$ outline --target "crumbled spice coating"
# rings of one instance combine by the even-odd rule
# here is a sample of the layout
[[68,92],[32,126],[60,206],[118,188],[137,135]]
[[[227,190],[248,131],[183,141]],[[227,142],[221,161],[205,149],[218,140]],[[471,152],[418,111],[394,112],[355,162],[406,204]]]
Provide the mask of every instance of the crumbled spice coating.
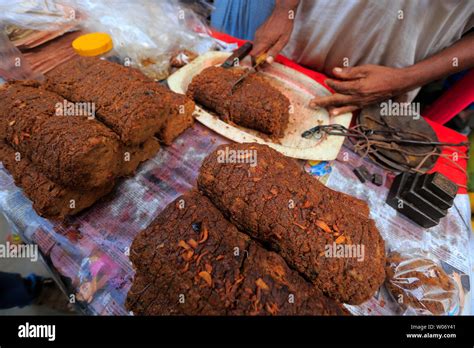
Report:
[[161,142],[166,145],[171,145],[175,139],[187,129],[193,126],[194,122],[194,115],[195,103],[187,97],[183,95],[175,93],[163,87],[156,91],[169,100],[166,114],[168,115],[156,135]]
[[288,124],[290,102],[284,95],[258,74],[252,74],[245,79],[232,91],[232,86],[245,71],[240,69],[225,69],[221,67],[208,67],[198,75],[194,77],[188,88],[187,95],[202,105],[216,112],[226,122],[231,121],[238,125],[259,131],[275,138],[280,138],[284,136],[284,132]]
[[317,289],[288,267],[283,259],[274,252],[268,251],[239,231],[219,212],[206,197],[194,190],[178,198],[165,209],[150,226],[139,234],[133,242],[130,253],[130,258],[137,271],[126,301],[126,307],[136,315],[334,315],[348,314],[346,310],[338,303],[326,297]]
[[85,191],[64,187],[52,181],[38,170],[26,157],[22,157],[18,162],[17,152],[10,146],[4,142],[0,141],[0,160],[5,168],[10,172],[17,186],[21,187],[26,195],[32,200],[35,211],[43,217],[55,220],[63,220],[66,216],[75,214],[89,207],[102,197],[109,193],[113,188],[115,182],[112,181],[101,187],[89,191]]
[[140,163],[144,162],[151,158],[158,152],[160,148],[160,144],[156,138],[151,138],[144,143],[138,146],[124,146],[122,159],[120,167],[121,167],[121,176],[130,176],[134,174]]
[[[251,143],[222,145],[204,160],[198,180],[198,187],[238,228],[268,246],[284,258],[288,264],[314,283],[327,295],[341,302],[352,304],[359,304],[369,299],[377,290],[383,282],[385,275],[384,269],[385,257],[384,243],[373,221],[368,216],[368,209],[365,203],[353,197],[331,190],[304,172],[297,162],[264,145]],[[221,151],[225,151],[225,147],[233,151],[256,151],[256,166],[249,163],[227,163],[219,158]],[[345,251],[342,255],[338,250]]]
[[104,125],[96,120],[81,116],[57,116],[57,103],[63,105],[64,99],[58,95],[28,83],[12,83],[0,89],[0,137],[23,155],[27,157],[35,164],[36,168],[52,180],[62,185],[74,188],[89,189],[103,186],[115,178],[119,171],[120,145],[118,137]]
[[[91,206],[102,197],[111,192],[114,186],[115,179],[109,181],[103,186],[90,190],[85,190],[63,186],[51,180],[45,175],[27,158],[20,155],[20,161],[15,160],[19,153],[9,145],[0,140],[0,160],[13,177],[16,185],[22,188],[27,197],[33,202],[33,207],[38,214],[46,218],[61,221],[68,217],[76,214]],[[140,164],[145,161],[154,156],[159,149],[159,143],[156,139],[152,138],[140,146],[134,147],[125,147],[123,150],[129,153],[129,161],[125,161],[125,157],[122,159],[120,176],[127,176],[132,175]],[[73,205],[71,205],[73,199]]]
[[[105,124],[118,134],[121,140],[128,145],[139,145],[166,127],[166,123],[173,123],[178,121],[179,125],[173,126],[181,131],[192,125],[190,118],[193,109],[187,104],[185,117],[176,119],[171,117],[177,107],[175,94],[142,74],[139,70],[122,66],[108,61],[95,58],[85,58],[81,57],[61,65],[48,74],[46,84],[47,89],[53,91],[74,102],[94,102],[97,106],[97,117]],[[171,136],[175,136],[177,131],[173,129]]]

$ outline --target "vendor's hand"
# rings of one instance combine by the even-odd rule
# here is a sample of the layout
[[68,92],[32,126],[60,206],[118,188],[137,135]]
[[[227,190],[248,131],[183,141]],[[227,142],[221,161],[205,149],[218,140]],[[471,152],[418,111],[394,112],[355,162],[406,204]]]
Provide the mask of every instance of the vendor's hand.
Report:
[[295,11],[300,0],[284,0],[277,3],[274,10],[271,15],[264,24],[261,25],[256,32],[252,50],[250,54],[253,58],[263,53],[267,53],[267,63],[273,63],[274,59],[289,41],[293,28],[294,22],[294,18],[290,15],[290,11]]
[[404,69],[393,68],[375,65],[362,65],[362,66],[347,68],[334,68],[333,73],[336,79],[329,79],[324,82],[336,92],[330,96],[318,97],[311,100],[309,106],[314,108],[317,107],[323,107],[328,109],[331,115],[337,115],[348,112],[351,112],[377,102],[383,101],[402,94],[410,90],[409,82],[410,78],[405,74]]

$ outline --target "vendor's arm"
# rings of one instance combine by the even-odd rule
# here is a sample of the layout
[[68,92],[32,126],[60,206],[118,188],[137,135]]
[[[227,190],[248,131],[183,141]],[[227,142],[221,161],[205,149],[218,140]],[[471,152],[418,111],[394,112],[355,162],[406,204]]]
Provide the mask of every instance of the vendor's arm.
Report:
[[300,0],[276,0],[274,9],[272,13],[265,23],[261,25],[255,34],[254,46],[250,56],[255,56],[266,52],[268,55],[267,62],[272,63],[274,59],[289,41],[293,28],[294,20],[294,16]]
[[434,55],[414,65],[404,68],[393,68],[375,65],[365,65],[349,68],[333,68],[334,79],[329,79],[325,82],[337,92],[331,96],[314,98],[310,103],[310,107],[327,107],[332,115],[354,111],[365,106],[401,95],[438,79],[451,75],[460,71],[474,67],[474,32],[462,38],[453,45]]

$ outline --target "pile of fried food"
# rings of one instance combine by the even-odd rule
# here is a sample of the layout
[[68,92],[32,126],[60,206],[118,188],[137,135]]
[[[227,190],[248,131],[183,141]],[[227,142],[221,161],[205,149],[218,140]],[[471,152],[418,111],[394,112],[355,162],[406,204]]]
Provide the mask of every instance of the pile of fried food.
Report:
[[[366,202],[328,188],[304,172],[297,162],[264,145],[244,144],[221,145],[204,160],[198,179],[198,187],[178,198],[164,209],[152,224],[134,239],[130,253],[130,258],[136,270],[134,281],[127,298],[126,307],[136,315],[340,315],[349,314],[341,303],[360,304],[372,297],[385,279],[385,253],[384,242],[372,220]],[[340,254],[332,252],[337,248],[351,251],[360,246],[361,255]],[[226,153],[236,153],[241,160],[226,160]]]
[[16,183],[33,202],[33,206],[38,214],[48,218],[60,220],[80,212],[111,191],[119,178],[133,174],[140,163],[152,157],[159,150],[159,141],[167,145],[171,144],[176,137],[193,124],[194,102],[183,95],[176,94],[143,75],[140,71],[96,58],[77,58],[59,66],[48,74],[45,83],[18,81],[5,84],[0,90],[0,160],[12,175]]

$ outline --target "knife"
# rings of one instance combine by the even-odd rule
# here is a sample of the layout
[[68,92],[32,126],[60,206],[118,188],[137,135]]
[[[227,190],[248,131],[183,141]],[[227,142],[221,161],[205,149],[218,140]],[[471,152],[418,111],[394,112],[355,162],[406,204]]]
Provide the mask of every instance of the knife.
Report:
[[230,68],[240,64],[241,59],[242,60],[249,54],[253,47],[253,45],[251,42],[247,42],[236,50],[233,53],[221,66],[223,68]]
[[236,81],[232,87],[231,92],[235,91],[236,86],[240,84],[241,82],[251,74],[257,72],[256,68],[265,62],[267,58],[267,53],[263,53],[261,54],[255,58],[255,61],[252,67],[246,72]]

